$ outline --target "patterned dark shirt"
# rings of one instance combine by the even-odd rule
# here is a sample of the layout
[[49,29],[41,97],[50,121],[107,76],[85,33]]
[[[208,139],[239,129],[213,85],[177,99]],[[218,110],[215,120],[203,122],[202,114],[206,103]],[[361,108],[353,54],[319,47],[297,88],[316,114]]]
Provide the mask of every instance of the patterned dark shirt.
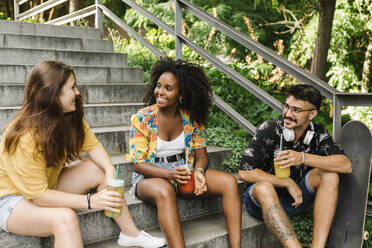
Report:
[[[270,174],[274,174],[274,165],[273,161],[274,157],[274,151],[280,150],[280,135],[283,130],[283,119],[277,119],[264,122],[257,130],[252,140],[248,145],[244,152],[240,166],[240,170],[251,170],[258,168]],[[344,154],[344,151],[337,146],[328,132],[324,127],[318,124],[314,124],[314,129],[315,133],[309,145],[304,144],[303,140],[307,131],[311,130],[310,125],[295,145],[293,142],[287,142],[283,137],[282,150],[291,150],[324,156],[339,154]],[[297,184],[307,172],[313,168],[303,165],[299,165],[297,166],[291,166],[291,177]]]

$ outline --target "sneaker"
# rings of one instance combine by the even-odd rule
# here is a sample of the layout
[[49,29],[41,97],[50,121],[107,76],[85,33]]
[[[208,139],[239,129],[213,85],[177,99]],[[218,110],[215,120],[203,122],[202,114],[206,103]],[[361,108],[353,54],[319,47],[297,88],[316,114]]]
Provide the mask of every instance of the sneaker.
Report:
[[142,230],[138,235],[137,237],[128,236],[124,234],[121,231],[118,240],[118,245],[124,247],[129,247],[134,246],[146,248],[156,248],[164,246],[166,243],[164,239],[165,238],[160,238],[154,237]]

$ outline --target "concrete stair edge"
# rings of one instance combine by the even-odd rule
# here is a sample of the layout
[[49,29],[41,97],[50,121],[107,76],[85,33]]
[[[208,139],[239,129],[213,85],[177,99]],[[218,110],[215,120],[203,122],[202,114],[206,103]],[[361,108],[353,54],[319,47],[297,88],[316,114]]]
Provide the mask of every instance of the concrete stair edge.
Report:
[[82,51],[99,52],[113,52],[113,45],[112,41],[107,40],[82,38],[64,37],[48,36],[40,35],[18,34],[0,33],[0,47],[7,48],[37,49],[50,50]]
[[[225,220],[222,213],[217,213],[211,215],[199,217],[198,219],[188,220],[181,223],[185,239],[186,247],[191,248],[229,248],[228,234],[225,225]],[[280,245],[276,239],[266,228],[263,222],[255,219],[248,214],[245,209],[242,209],[242,243],[241,247],[250,248],[273,247],[280,247]],[[120,248],[117,244],[117,236],[110,239],[98,241],[90,244],[85,244],[85,248]],[[145,230],[152,235],[158,237],[165,237],[158,226],[156,228],[149,228]]]
[[110,52],[100,52],[78,51],[55,50],[35,49],[11,48],[6,48],[0,47],[0,52],[3,56],[0,59],[0,64],[9,65],[26,64],[36,64],[44,60],[57,60],[62,61],[72,66],[77,65],[95,65],[99,64],[107,67],[112,65],[127,66],[127,56],[126,54]]
[[[126,103],[141,102],[143,98],[143,93],[145,90],[146,85],[138,83],[139,84],[118,84],[114,85],[100,84],[80,84],[77,86],[86,104],[99,104],[122,103]],[[0,106],[20,106],[22,103],[24,98],[25,86],[24,84],[0,84]]]
[[[143,83],[143,72],[142,68],[137,68],[125,66],[118,66],[114,67],[104,66],[94,66],[72,65],[76,75],[79,84],[90,83],[132,83],[134,82]],[[35,64],[5,65],[0,64],[0,74],[2,75],[1,82],[6,83],[18,83],[25,84],[25,83]]]
[[45,35],[61,37],[74,37],[96,39],[102,39],[100,32],[98,29],[88,27],[88,28],[83,27],[67,26],[60,26],[48,24],[32,23],[17,21],[12,21],[0,20],[0,32],[3,33],[22,34],[41,35]]
[[[124,125],[130,125],[130,118],[132,114],[137,112],[137,110],[144,104],[140,103],[117,103],[105,104],[85,104],[85,118],[88,123],[92,126],[101,126]],[[16,106],[17,107],[11,106],[13,107],[0,107],[0,130],[3,130],[6,126],[11,120],[20,107]]]

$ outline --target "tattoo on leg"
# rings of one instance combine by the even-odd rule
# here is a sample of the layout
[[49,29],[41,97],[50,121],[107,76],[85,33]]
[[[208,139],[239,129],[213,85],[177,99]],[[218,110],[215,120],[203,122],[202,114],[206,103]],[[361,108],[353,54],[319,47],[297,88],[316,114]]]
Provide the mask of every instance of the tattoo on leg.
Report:
[[288,218],[283,210],[280,205],[272,205],[267,208],[264,212],[263,217],[265,223],[269,230],[281,241],[285,241],[297,238],[290,223]]

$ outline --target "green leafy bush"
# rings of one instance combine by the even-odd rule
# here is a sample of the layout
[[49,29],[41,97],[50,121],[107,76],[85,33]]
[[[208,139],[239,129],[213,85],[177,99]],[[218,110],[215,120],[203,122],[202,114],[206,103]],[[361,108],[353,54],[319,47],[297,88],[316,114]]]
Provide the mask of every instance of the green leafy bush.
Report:
[[305,211],[298,215],[290,216],[291,223],[298,238],[301,244],[304,248],[310,247],[312,240],[313,219],[313,207],[308,207]]
[[0,12],[0,20],[11,20],[11,18],[9,17],[5,17],[3,12]]
[[365,227],[365,231],[369,232],[368,233],[368,238],[363,244],[363,248],[371,248],[372,246],[372,216],[368,214],[367,213]]

